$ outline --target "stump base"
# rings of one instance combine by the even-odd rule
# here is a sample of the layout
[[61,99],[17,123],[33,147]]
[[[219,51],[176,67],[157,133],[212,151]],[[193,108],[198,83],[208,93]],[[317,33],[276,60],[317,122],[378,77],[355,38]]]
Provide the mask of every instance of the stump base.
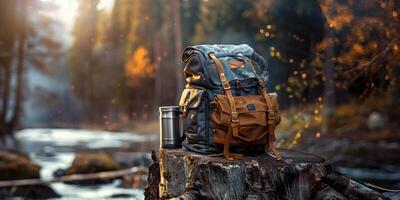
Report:
[[[155,162],[149,169],[149,182],[145,192],[147,200],[156,198],[165,199],[178,197],[181,199],[333,199],[352,199],[353,196],[368,194],[371,198],[367,199],[386,199],[383,195],[360,184],[362,188],[358,185],[356,189],[353,188],[355,182],[344,177],[338,176],[333,173],[329,164],[323,158],[313,155],[290,150],[279,150],[283,160],[279,160],[267,155],[247,156],[241,160],[229,161],[222,157],[212,157],[195,153],[182,149],[164,149],[159,151],[158,159],[154,158]],[[158,185],[159,190],[156,189]]]

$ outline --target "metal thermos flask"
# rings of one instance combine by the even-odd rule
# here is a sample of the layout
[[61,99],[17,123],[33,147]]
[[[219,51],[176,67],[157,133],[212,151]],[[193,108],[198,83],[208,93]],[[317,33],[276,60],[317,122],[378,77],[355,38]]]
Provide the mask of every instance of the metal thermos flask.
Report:
[[179,106],[162,106],[164,107],[159,107],[160,115],[160,147],[164,149],[181,148],[182,138],[182,130],[181,126],[180,117],[181,111]]

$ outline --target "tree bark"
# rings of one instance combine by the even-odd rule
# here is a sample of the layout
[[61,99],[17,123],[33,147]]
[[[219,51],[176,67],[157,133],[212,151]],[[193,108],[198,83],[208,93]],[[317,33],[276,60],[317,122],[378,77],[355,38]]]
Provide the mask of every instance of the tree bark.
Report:
[[177,91],[177,102],[179,101],[180,95],[179,95],[182,91],[184,87],[184,81],[183,77],[181,64],[182,64],[181,60],[182,50],[182,44],[181,23],[181,15],[180,0],[173,0],[171,6],[172,4],[172,8],[174,23],[174,30],[175,48],[176,68],[176,74],[177,80],[176,78],[177,83],[176,87]]
[[[279,150],[282,156],[282,160],[276,160],[272,157],[267,155],[247,156],[241,160],[229,161],[221,157],[214,157],[198,154],[181,149],[173,150],[160,150],[158,157],[159,162],[156,161],[149,169],[149,182],[145,192],[146,199],[156,199],[157,196],[161,199],[168,199],[172,198],[181,199],[301,199],[386,199],[383,195],[366,187],[360,190],[360,184],[356,186],[355,182],[335,174],[331,169],[329,163],[322,158],[317,156],[290,150]],[[159,191],[155,189],[158,185]],[[157,179],[157,174],[161,176]]]
[[16,36],[15,38],[16,28],[15,30],[16,19],[15,18],[17,10],[17,3],[12,1],[2,1],[0,4],[1,20],[0,22],[4,27],[0,34],[1,51],[0,60],[0,64],[1,78],[0,76],[1,102],[2,104],[0,112],[0,123],[5,123],[6,119],[6,115],[8,108],[11,77],[11,67],[13,59],[14,51],[14,47]]
[[2,85],[3,83],[2,100],[2,107],[0,115],[0,120],[5,123],[7,121],[6,119],[6,115],[8,111],[9,97],[10,82],[11,76],[11,59],[7,58],[8,60],[4,62],[3,68],[4,70],[3,76],[3,80]]
[[4,25],[4,30],[1,31],[0,36],[0,42],[2,45],[0,60],[1,74],[0,80],[1,90],[1,98],[0,100],[2,105],[0,112],[0,142],[1,142],[3,135],[11,131],[8,114],[10,111],[10,100],[12,84],[12,67],[14,56],[14,48],[16,39],[17,31],[18,33],[17,26],[17,2],[13,1],[2,1],[0,7],[1,7],[0,11],[3,19],[0,23]]
[[13,130],[17,125],[18,125],[20,117],[21,109],[22,97],[23,79],[24,69],[25,51],[26,29],[26,12],[27,2],[28,1],[25,0],[21,1],[21,20],[19,28],[19,36],[18,41],[19,39],[18,48],[17,66],[16,79],[15,100],[15,102],[13,110],[13,115],[11,119],[10,124]]
[[159,32],[155,33],[155,34],[153,46],[154,55],[153,60],[154,58],[154,63],[155,73],[157,78],[155,78],[155,92],[154,105],[161,105],[161,89],[162,91],[161,79],[162,75],[161,70],[161,46],[161,37]]

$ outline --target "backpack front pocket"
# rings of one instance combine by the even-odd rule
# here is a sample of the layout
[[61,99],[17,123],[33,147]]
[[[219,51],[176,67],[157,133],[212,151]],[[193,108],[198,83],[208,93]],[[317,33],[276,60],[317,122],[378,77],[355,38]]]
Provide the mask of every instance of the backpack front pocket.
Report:
[[[268,126],[267,121],[268,108],[265,101],[264,97],[260,95],[251,95],[249,96],[234,96],[234,100],[239,121],[239,130],[238,135],[233,137],[231,143],[234,147],[236,145],[245,146],[248,144],[267,144],[268,138],[266,135]],[[214,110],[211,116],[211,125],[213,132],[213,143],[218,144],[224,144],[227,132],[232,120],[231,112],[227,95],[216,95],[213,104]],[[278,116],[278,112],[277,108],[272,108],[275,112]]]

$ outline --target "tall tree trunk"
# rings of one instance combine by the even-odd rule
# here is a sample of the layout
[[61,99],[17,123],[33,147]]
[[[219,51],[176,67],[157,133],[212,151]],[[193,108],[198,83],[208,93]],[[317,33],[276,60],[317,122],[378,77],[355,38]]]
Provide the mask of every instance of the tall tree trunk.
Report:
[[93,61],[94,60],[93,55],[92,55],[89,62],[89,75],[88,79],[89,83],[89,104],[91,112],[90,115],[92,126],[93,126],[96,124],[97,120],[96,121],[97,111],[95,103],[96,104],[97,104],[95,100],[94,87],[94,78]]
[[25,0],[21,1],[21,12],[20,16],[21,18],[19,30],[19,36],[18,40],[19,40],[17,63],[16,79],[15,98],[15,102],[13,110],[13,115],[11,121],[10,120],[11,128],[13,129],[18,125],[20,117],[22,100],[22,91],[24,83],[23,82],[23,76],[25,69],[24,70],[25,50],[26,28],[26,10],[27,2],[28,1]]
[[182,44],[181,26],[180,5],[180,0],[173,0],[172,3],[172,9],[174,21],[174,35],[175,39],[176,67],[177,84],[176,87],[177,94],[176,96],[177,100],[176,100],[178,103],[179,99],[179,93],[182,92],[184,85],[183,74],[181,64]]
[[9,93],[11,77],[11,59],[9,58],[5,58],[6,60],[4,63],[3,67],[4,67],[3,79],[2,86],[3,84],[2,99],[2,107],[0,116],[0,120],[5,122],[8,111],[9,99]]
[[8,114],[10,111],[10,101],[12,69],[11,68],[13,63],[14,55],[14,49],[16,37],[17,11],[17,2],[11,0],[7,1],[3,0],[5,1],[0,1],[0,23],[4,26],[0,33],[0,45],[1,43],[0,62],[1,71],[0,78],[0,100],[1,104],[0,111],[0,137],[9,131],[9,127],[8,118]]
[[[326,35],[327,38],[331,40],[332,44],[328,47],[326,55],[326,61],[324,67],[324,77],[326,78],[324,84],[324,109],[323,116],[324,118],[323,123],[321,129],[322,133],[327,133],[329,128],[329,123],[328,119],[330,119],[334,111],[335,105],[335,93],[334,70],[334,64],[332,58],[334,58],[334,51],[335,45],[333,39],[334,41],[334,32],[333,28],[329,27],[329,25],[326,25],[325,31]],[[330,8],[329,13],[330,16],[333,12],[333,8]]]
[[155,36],[153,45],[154,51],[154,57],[155,63],[154,61],[155,75],[156,73],[155,80],[155,93],[154,104],[156,107],[160,105],[161,105],[161,87],[162,87],[161,83],[161,79],[162,75],[160,66],[161,60],[161,41],[160,33],[156,33]]
[[[160,89],[160,100],[161,104],[170,103],[172,96],[176,94],[175,93],[170,91],[173,91],[174,87],[172,86],[176,85],[170,81],[171,79],[170,78],[165,76],[165,73],[169,75],[169,71],[175,70],[175,68],[165,67],[160,67],[160,73],[164,75],[164,76],[159,77],[160,79],[160,84],[162,87],[162,89]],[[160,66],[169,66],[170,63],[167,61],[171,54],[171,39],[170,41],[171,33],[171,23],[168,22],[164,28],[165,28],[160,34],[160,49],[162,50],[161,55],[162,60],[160,62]],[[172,11],[168,10],[168,14]]]

